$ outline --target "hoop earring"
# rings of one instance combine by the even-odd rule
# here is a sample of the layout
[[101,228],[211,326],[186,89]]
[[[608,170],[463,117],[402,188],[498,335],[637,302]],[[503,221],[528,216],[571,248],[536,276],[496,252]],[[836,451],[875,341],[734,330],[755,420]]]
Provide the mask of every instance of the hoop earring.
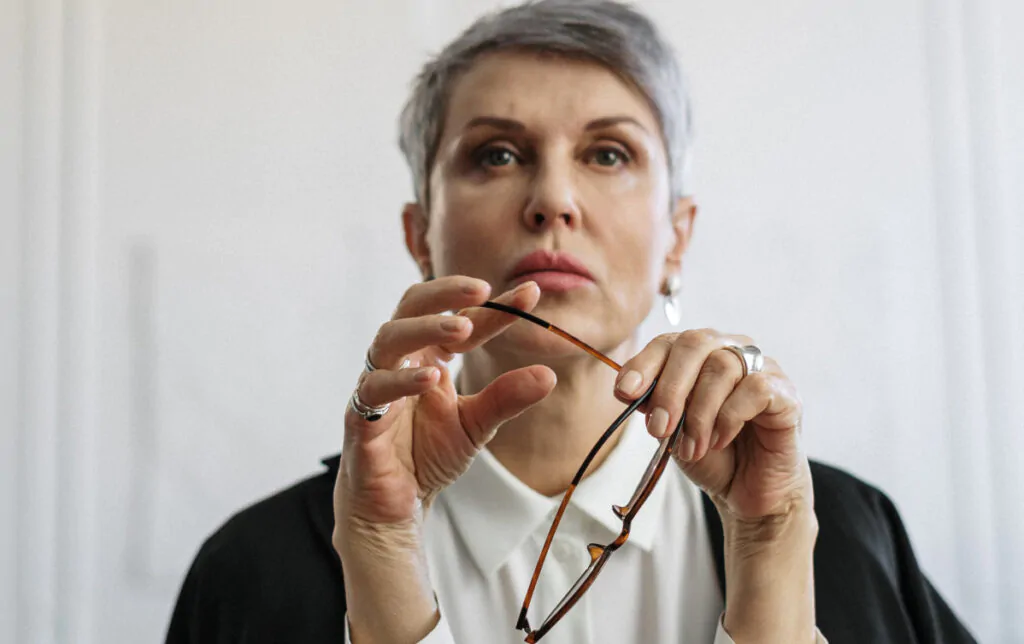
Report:
[[678,326],[681,320],[681,308],[679,295],[681,291],[681,280],[678,275],[673,274],[666,279],[662,286],[661,293],[664,297],[664,302],[663,304],[665,316],[671,326]]

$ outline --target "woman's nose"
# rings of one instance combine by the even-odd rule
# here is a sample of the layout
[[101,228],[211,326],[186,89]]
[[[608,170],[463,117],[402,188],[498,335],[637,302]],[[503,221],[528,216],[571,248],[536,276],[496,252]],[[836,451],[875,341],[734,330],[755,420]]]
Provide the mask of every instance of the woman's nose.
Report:
[[552,226],[562,224],[573,230],[580,224],[581,215],[571,170],[549,167],[539,171],[535,177],[532,194],[522,214],[524,225],[532,231],[541,232]]

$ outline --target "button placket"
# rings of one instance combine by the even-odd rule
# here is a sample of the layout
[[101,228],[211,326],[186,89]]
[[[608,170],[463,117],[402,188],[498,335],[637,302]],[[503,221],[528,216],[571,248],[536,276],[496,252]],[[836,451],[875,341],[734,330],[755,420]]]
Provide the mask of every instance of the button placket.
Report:
[[[541,574],[541,584],[545,598],[543,611],[550,611],[555,605],[575,584],[590,562],[585,543],[579,536],[581,532],[580,518],[570,507],[552,541],[548,553],[548,559]],[[585,594],[569,613],[553,628],[549,637],[552,642],[563,644],[589,644],[593,641],[588,597]],[[538,535],[542,543],[544,538]]]

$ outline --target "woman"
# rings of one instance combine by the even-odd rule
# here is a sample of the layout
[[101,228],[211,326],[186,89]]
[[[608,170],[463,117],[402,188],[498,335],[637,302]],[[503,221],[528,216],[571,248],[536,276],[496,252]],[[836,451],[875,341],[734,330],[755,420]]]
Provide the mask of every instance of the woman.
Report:
[[[677,307],[677,283],[697,212],[685,178],[691,136],[686,91],[673,54],[647,19],[622,4],[549,0],[507,9],[475,23],[424,69],[403,115],[401,143],[412,170],[417,200],[402,211],[407,248],[425,280],[407,291],[368,349],[366,365],[346,414],[342,455],[321,474],[239,513],[204,544],[185,582],[168,634],[170,642],[510,642],[547,636],[551,642],[973,642],[918,569],[895,509],[882,493],[834,469],[808,462],[800,444],[801,406],[795,386],[772,358],[762,358],[751,339],[708,330],[676,332],[639,345],[638,327],[662,295],[669,314]],[[617,512],[631,521],[627,532],[609,506],[628,498],[661,444],[672,456],[657,485]],[[572,333],[609,358],[605,364],[549,330],[481,305],[489,301],[533,314]],[[636,402],[642,411],[598,451],[577,489],[572,477],[623,407]],[[585,593],[560,603],[588,565],[607,555],[584,544],[611,542],[621,544]],[[553,513],[566,489],[574,490],[554,537],[546,544]],[[456,352],[465,357],[458,375],[447,367]],[[531,573],[542,550],[547,557],[538,580]]]

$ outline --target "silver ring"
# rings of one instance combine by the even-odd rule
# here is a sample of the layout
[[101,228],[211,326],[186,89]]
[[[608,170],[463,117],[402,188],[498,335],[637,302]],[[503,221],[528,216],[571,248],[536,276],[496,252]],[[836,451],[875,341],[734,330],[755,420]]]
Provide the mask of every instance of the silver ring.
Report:
[[763,371],[764,363],[764,357],[761,351],[757,346],[753,345],[740,346],[736,345],[728,345],[723,347],[735,354],[740,360],[743,367],[743,373],[744,377],[751,373],[757,373]]
[[390,402],[379,407],[372,407],[365,404],[359,397],[357,388],[353,393],[350,399],[350,407],[365,420],[369,422],[373,422],[378,420],[384,416],[390,409]]
[[[365,356],[364,362],[364,366],[366,373],[371,373],[379,369],[379,368],[375,366],[370,358],[370,350],[368,349]],[[405,358],[402,363],[399,369],[407,368],[410,364],[410,358]]]

